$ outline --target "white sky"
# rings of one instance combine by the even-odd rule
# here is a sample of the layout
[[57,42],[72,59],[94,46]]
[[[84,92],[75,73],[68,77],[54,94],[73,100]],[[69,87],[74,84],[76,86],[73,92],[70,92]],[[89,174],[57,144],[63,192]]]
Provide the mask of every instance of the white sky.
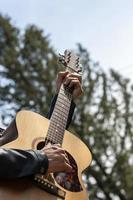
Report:
[[35,24],[44,30],[46,34],[50,34],[51,43],[58,52],[62,53],[65,49],[69,48],[75,48],[76,43],[81,43],[85,47],[86,47],[95,61],[99,61],[101,65],[105,70],[111,67],[116,69],[121,72],[124,76],[132,78],[133,68],[133,0],[65,0],[52,0],[54,1],[46,0],[0,0],[0,12],[3,14],[8,14],[11,18],[13,23],[17,26],[23,30],[27,25],[32,23]]

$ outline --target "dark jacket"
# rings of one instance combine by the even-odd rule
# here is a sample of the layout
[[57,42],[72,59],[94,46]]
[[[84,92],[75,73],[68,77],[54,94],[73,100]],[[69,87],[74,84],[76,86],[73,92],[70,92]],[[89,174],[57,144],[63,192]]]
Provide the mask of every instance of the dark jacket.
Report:
[[[0,150],[0,178],[14,178],[23,177],[38,173],[42,170],[42,166],[43,166],[44,172],[45,174],[48,168],[48,159],[46,155],[42,155],[39,150],[29,150],[11,149],[5,149],[1,147]],[[71,121],[75,107],[74,101],[73,103],[72,101],[69,114],[66,128],[68,128],[69,125]],[[53,99],[51,103],[51,105],[47,118],[51,119],[50,118],[52,114],[57,97],[57,94]],[[1,135],[1,139],[2,137],[2,135],[3,129],[0,129]]]

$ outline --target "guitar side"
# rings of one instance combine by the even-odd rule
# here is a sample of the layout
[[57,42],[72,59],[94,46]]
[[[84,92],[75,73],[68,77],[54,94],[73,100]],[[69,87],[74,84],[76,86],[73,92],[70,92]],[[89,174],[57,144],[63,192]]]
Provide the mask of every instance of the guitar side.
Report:
[[[41,142],[45,140],[47,133],[47,132],[49,125],[49,120],[43,117],[39,114],[29,111],[21,111],[17,113],[16,118],[16,125],[18,132],[19,137],[15,140],[3,146],[4,147],[8,148],[25,149],[23,150],[30,149],[37,149],[37,145]],[[82,180],[81,174],[90,164],[92,157],[91,159],[91,154],[88,148],[79,138],[72,134],[68,131],[65,131],[62,147],[72,155],[77,164],[78,168],[78,176],[83,189],[81,192],[70,192],[67,190],[63,189],[66,193],[65,200],[77,200],[81,199],[84,200],[88,200],[88,196]],[[26,198],[22,198],[22,200],[30,200],[34,197],[30,198],[29,197],[26,199],[27,193],[25,197]],[[19,196],[21,196],[21,192],[23,192],[23,197],[25,193],[21,190]],[[44,199],[40,197],[40,200]],[[60,199],[56,197],[55,199]],[[59,184],[58,187],[60,187]],[[30,189],[29,192],[31,192]]]

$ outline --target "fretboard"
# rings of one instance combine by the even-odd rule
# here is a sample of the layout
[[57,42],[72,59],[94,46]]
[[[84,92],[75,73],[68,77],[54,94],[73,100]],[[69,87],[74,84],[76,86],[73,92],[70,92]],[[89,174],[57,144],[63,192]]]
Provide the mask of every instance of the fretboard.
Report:
[[66,126],[69,112],[70,107],[72,99],[72,90],[71,92],[69,88],[64,87],[64,85],[62,85],[60,89],[60,91],[57,98],[53,113],[52,114],[50,121],[50,124],[48,130],[47,137],[48,141],[49,141],[56,144],[62,144],[63,139]]

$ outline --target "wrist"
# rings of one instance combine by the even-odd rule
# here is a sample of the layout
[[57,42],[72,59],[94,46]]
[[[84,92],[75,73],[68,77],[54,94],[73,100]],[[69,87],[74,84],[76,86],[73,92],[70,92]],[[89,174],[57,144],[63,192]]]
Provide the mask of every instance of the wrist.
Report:
[[46,174],[46,173],[48,169],[49,163],[47,155],[41,150],[37,150],[36,152],[38,159],[39,162],[38,173],[45,174]]

